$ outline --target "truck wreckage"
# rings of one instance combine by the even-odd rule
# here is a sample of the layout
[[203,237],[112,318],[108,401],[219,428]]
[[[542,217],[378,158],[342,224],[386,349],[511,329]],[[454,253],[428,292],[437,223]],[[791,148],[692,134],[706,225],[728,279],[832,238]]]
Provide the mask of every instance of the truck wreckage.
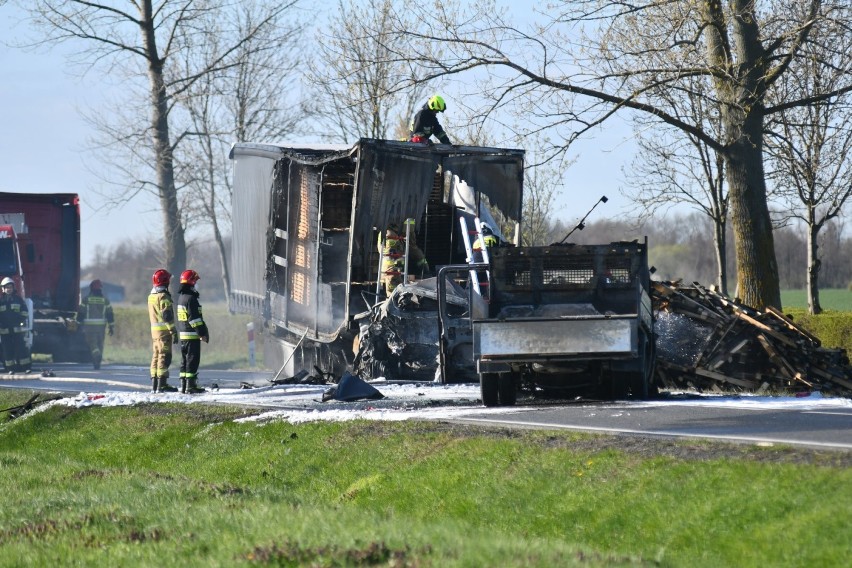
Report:
[[[229,301],[232,311],[251,314],[262,322],[265,365],[288,377],[310,368],[338,377],[352,373],[363,379],[450,383],[479,382],[484,405],[515,405],[518,393],[601,398],[648,398],[660,387],[718,387],[750,389],[767,384],[781,388],[825,388],[827,381],[838,392],[848,392],[852,378],[845,353],[828,353],[831,369],[815,366],[796,371],[779,359],[769,342],[790,331],[790,321],[782,322],[778,333],[762,330],[755,342],[778,373],[749,369],[758,379],[743,379],[744,368],[724,376],[720,355],[711,351],[735,327],[728,317],[709,318],[694,295],[678,303],[685,295],[651,280],[647,242],[618,242],[596,245],[511,246],[487,249],[481,262],[474,262],[470,240],[480,236],[480,218],[512,235],[501,240],[518,245],[523,195],[523,150],[514,149],[420,144],[363,138],[352,146],[238,143],[230,151],[234,163],[232,289]],[[422,250],[438,277],[407,278],[386,297],[382,285],[382,240],[386,226],[416,220],[408,241]],[[677,331],[680,342],[692,340],[694,353],[685,361],[667,345],[658,348],[657,316],[687,303],[693,311],[679,310],[693,325],[688,333]],[[756,318],[754,310],[740,309],[737,323]],[[798,329],[785,347],[804,344]],[[664,333],[670,333],[672,317],[665,317]]]

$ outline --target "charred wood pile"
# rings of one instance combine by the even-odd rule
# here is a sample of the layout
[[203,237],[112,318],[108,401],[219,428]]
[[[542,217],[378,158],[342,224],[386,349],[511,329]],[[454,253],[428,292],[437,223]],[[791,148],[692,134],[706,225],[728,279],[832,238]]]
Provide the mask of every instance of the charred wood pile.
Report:
[[819,339],[800,327],[778,310],[771,307],[762,312],[696,283],[686,286],[678,282],[653,282],[652,297],[657,318],[657,381],[661,387],[671,389],[693,388],[700,391],[815,391],[844,396],[852,396],[852,368],[845,349],[823,347]]

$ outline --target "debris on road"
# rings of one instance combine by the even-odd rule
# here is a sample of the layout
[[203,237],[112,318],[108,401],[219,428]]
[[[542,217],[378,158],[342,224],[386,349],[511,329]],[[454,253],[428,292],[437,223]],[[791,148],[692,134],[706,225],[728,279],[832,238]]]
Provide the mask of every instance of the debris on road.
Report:
[[820,341],[774,307],[759,311],[697,283],[682,286],[680,282],[653,282],[652,298],[657,316],[656,324],[658,357],[656,377],[661,387],[672,389],[693,388],[700,391],[726,390],[761,392],[769,390],[819,391],[844,396],[852,396],[852,369],[845,349],[823,347]]

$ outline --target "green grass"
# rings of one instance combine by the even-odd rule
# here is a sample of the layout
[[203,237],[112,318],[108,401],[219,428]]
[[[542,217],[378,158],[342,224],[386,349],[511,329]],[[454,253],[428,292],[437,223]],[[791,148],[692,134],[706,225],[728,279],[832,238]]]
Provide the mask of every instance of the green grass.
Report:
[[[128,566],[471,566],[843,566],[852,553],[852,472],[846,454],[721,445],[703,442],[647,442],[651,448],[613,438],[583,434],[478,429],[423,422],[383,423],[362,422],[305,424],[234,422],[247,411],[231,407],[149,405],[133,407],[72,409],[60,407],[0,424],[0,566],[45,565]],[[0,409],[27,399],[29,392],[0,390]]]
[[[249,368],[246,324],[252,319],[245,315],[231,315],[224,304],[203,305],[203,315],[210,331],[210,343],[202,345],[202,366],[208,368]],[[150,365],[151,355],[150,325],[146,306],[137,306],[114,306],[116,324],[114,336],[105,338],[104,357],[104,364]],[[262,364],[262,346],[260,334],[256,334],[256,357],[258,366]]]
[[[819,291],[819,298],[821,307],[825,310],[842,311],[847,311],[852,312],[852,291],[845,289],[824,289]],[[785,311],[789,308],[802,309],[807,310],[807,295],[805,290],[783,290],[781,293],[781,301]]]

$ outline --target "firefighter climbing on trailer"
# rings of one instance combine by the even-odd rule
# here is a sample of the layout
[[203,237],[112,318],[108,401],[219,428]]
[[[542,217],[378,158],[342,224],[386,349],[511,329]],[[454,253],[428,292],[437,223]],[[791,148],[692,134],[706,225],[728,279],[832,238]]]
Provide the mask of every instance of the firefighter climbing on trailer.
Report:
[[447,145],[451,144],[450,140],[438,120],[437,114],[446,110],[446,105],[444,99],[439,95],[433,95],[415,115],[410,126],[410,142],[429,144],[431,136],[435,136],[440,142]]

